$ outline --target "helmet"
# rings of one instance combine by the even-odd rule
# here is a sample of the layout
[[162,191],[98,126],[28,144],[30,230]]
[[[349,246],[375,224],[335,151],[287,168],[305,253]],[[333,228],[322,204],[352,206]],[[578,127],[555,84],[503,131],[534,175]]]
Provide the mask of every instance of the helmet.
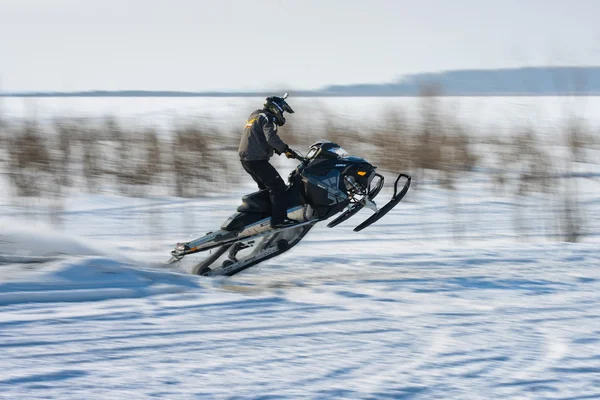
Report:
[[277,122],[278,126],[283,126],[285,123],[285,117],[283,116],[283,112],[294,113],[294,111],[288,104],[285,100],[288,96],[288,93],[285,93],[283,97],[278,97],[274,96],[266,98],[264,106],[264,109],[275,115]]

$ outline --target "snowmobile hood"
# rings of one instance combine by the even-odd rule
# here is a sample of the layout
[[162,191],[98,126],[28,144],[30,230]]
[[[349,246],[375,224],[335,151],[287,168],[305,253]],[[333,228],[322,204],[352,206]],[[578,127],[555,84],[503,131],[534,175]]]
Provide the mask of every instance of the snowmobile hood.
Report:
[[367,163],[369,162],[364,159],[359,157],[353,156],[349,156],[344,158],[344,160],[347,160],[353,162],[362,162]]

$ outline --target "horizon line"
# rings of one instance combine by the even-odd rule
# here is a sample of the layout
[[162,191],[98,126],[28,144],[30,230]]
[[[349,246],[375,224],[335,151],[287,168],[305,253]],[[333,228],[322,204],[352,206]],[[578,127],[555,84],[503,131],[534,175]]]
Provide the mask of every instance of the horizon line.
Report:
[[[406,74],[393,81],[376,83],[372,82],[359,82],[340,84],[329,84],[317,89],[300,89],[296,90],[284,89],[274,89],[270,90],[264,89],[249,90],[231,89],[203,90],[136,89],[87,89],[67,91],[61,90],[36,90],[14,91],[0,91],[0,97],[64,97],[68,96],[77,97],[106,96],[115,95],[119,97],[127,97],[135,94],[156,97],[167,97],[171,96],[182,97],[255,97],[267,95],[281,91],[287,91],[299,97],[304,96],[311,97],[334,96],[361,96],[361,94],[342,93],[335,91],[344,88],[354,88],[367,86],[384,88],[390,86],[415,83],[415,78],[438,76],[459,72],[467,73],[482,72],[496,72],[538,70],[554,70],[569,69],[573,70],[590,69],[600,69],[600,65],[570,66],[566,65],[528,66],[514,67],[442,70],[435,72],[425,72]],[[463,94],[445,94],[462,96],[475,95],[501,95],[502,91],[495,91],[486,94],[483,90],[470,93],[466,90]],[[396,96],[400,97],[414,95],[409,93],[381,93],[372,97],[385,97]],[[525,90],[521,92],[507,91],[506,95],[518,95],[518,93],[540,95],[539,92]],[[556,93],[562,93],[567,91],[555,89]],[[597,89],[588,93],[598,93]]]

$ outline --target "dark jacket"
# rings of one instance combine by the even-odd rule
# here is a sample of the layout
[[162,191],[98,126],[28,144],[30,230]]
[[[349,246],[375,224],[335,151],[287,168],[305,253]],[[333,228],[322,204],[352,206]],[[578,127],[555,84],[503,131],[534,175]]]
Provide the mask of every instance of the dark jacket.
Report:
[[268,160],[272,156],[274,151],[278,154],[283,153],[288,147],[277,134],[278,126],[274,115],[264,109],[254,111],[247,120],[244,131],[242,135],[238,152],[241,160],[245,161]]

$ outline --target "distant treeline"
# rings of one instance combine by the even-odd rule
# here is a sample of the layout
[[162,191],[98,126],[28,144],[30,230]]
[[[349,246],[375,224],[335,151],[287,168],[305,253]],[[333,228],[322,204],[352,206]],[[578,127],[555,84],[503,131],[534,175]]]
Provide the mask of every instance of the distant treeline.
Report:
[[[293,91],[293,95],[299,97],[350,97],[371,96],[375,97],[390,96],[418,96],[423,86],[436,85],[444,96],[537,96],[600,95],[600,66],[589,66],[587,67],[533,67],[486,70],[460,70],[435,73],[423,73],[406,76],[396,82],[376,84],[331,85],[315,91]],[[94,90],[75,92],[24,92],[0,93],[0,97],[264,97],[272,94],[272,92],[212,91],[203,92],[181,91],[160,91],[128,90],[106,91]]]

